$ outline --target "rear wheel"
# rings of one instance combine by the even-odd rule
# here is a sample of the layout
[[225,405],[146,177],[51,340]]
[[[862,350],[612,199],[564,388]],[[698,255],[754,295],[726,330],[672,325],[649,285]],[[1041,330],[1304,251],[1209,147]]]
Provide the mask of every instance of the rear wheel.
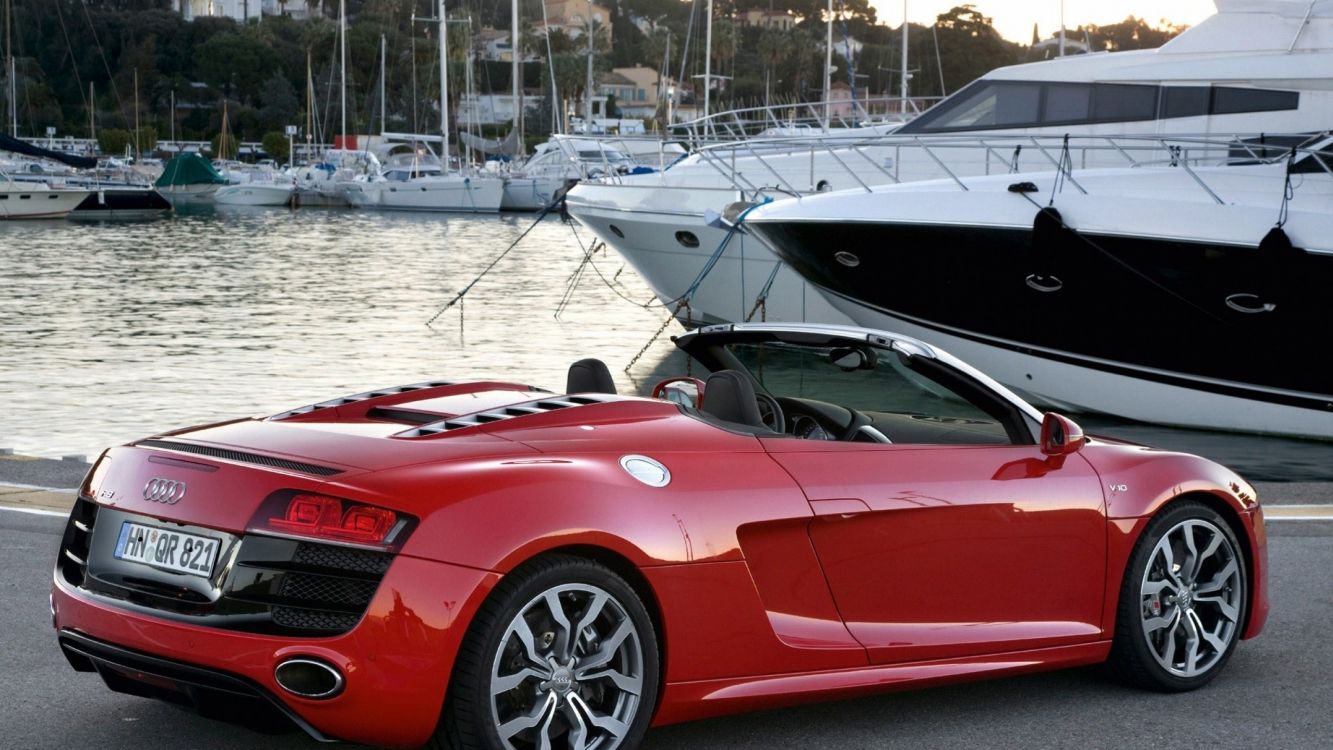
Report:
[[637,745],[646,731],[655,703],[658,677],[658,651],[652,623],[639,597],[625,581],[604,566],[582,558],[555,556],[531,562],[508,576],[484,604],[459,653],[441,725],[437,731],[437,748],[525,750],[532,748],[569,748],[573,750],[606,750]]
[[1186,501],[1171,506],[1150,523],[1130,558],[1122,586],[1116,629],[1109,665],[1120,679],[1141,687],[1172,692],[1195,689],[1212,680],[1228,660],[1239,638],[1248,595],[1245,563],[1240,546],[1225,520],[1214,510],[1198,502]]

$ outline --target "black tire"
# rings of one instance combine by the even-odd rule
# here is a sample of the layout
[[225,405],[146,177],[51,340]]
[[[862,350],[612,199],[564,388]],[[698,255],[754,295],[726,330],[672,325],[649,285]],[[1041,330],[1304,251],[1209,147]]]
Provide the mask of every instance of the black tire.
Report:
[[[553,748],[565,747],[576,722],[582,722],[597,750],[637,747],[646,731],[654,710],[658,690],[659,650],[653,623],[635,590],[612,570],[592,560],[566,555],[550,555],[524,564],[504,578],[480,608],[460,648],[436,736],[429,747],[441,750],[502,750],[535,747],[535,732],[545,729]],[[569,638],[561,639],[547,596],[553,593],[573,631],[587,613],[597,609],[591,623],[565,652]],[[492,694],[499,680],[513,680],[534,666],[518,630],[525,629],[539,657],[556,659],[509,690]],[[640,691],[636,699],[618,682],[597,674],[606,672],[595,655],[612,651],[618,677],[637,679]],[[502,739],[500,727],[540,710],[547,722]],[[583,719],[599,709],[608,709],[599,719],[615,718],[617,727],[628,726],[619,736]],[[586,652],[590,644],[604,645],[617,637],[621,639],[610,648]],[[619,637],[625,622],[634,633]],[[607,598],[598,608],[595,603],[603,593]],[[564,667],[560,665],[560,654],[567,654]],[[597,637],[586,635],[591,627]]]
[[[1182,692],[1199,688],[1215,678],[1232,655],[1242,632],[1248,605],[1248,574],[1244,551],[1226,521],[1213,509],[1195,500],[1182,500],[1169,505],[1150,522],[1129,558],[1120,592],[1113,643],[1107,665],[1113,677],[1132,686],[1164,692]],[[1217,545],[1210,554],[1204,554],[1216,537]],[[1191,559],[1186,539],[1197,550]]]

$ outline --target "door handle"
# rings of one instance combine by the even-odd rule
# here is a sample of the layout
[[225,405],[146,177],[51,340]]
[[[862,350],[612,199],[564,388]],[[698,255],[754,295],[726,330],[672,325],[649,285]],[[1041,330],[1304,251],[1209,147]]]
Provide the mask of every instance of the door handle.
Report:
[[869,512],[870,508],[863,500],[852,498],[837,498],[831,499],[810,500],[810,504],[815,516],[837,516],[846,517]]

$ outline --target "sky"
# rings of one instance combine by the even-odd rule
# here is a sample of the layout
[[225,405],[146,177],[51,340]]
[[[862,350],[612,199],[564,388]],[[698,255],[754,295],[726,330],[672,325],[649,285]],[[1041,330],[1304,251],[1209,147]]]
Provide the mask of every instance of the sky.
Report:
[[[910,22],[931,25],[938,15],[956,6],[971,3],[984,15],[993,18],[996,29],[1007,39],[1024,44],[1030,44],[1033,24],[1037,24],[1043,38],[1054,35],[1059,29],[1061,0],[907,0],[907,12]],[[1216,12],[1213,0],[1063,0],[1065,24],[1068,29],[1084,24],[1105,25],[1121,21],[1131,15],[1144,19],[1155,27],[1163,17],[1173,23],[1193,25]],[[903,0],[870,0],[881,22],[897,28],[903,17]]]

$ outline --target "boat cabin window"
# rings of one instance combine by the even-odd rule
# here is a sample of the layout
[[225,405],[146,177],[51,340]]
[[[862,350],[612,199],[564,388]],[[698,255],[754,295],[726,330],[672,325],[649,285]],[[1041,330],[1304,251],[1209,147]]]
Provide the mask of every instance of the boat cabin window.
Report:
[[1143,121],[1214,114],[1232,114],[1297,109],[1299,102],[1299,92],[1216,86],[1162,86],[1143,84],[1037,82],[981,80],[971,84],[902,127],[900,133],[922,133]]

